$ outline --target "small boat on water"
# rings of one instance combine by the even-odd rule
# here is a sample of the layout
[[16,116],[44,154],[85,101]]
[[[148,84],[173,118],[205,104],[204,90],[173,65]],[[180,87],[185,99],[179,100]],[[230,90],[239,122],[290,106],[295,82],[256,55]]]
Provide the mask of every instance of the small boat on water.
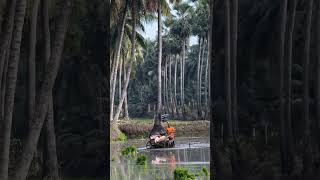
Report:
[[[170,148],[175,146],[174,139],[174,128],[170,126],[167,120],[169,116],[168,114],[162,115],[159,114],[155,116],[154,121],[155,121],[154,126],[150,133],[148,141],[146,145],[147,150],[148,149],[161,148]],[[164,128],[161,124],[161,122],[167,122],[167,127],[165,130]]]

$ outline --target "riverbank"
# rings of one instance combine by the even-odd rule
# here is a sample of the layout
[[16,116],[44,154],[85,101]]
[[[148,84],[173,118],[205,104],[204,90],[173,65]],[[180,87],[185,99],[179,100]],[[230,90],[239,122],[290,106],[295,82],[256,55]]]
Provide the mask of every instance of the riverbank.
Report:
[[[169,124],[173,127],[175,128],[175,134],[177,137],[182,136],[197,136],[195,137],[208,136],[209,134],[210,122],[208,121],[203,120],[197,121],[191,121],[173,120],[169,120]],[[147,138],[152,128],[154,123],[153,119],[144,119],[140,118],[142,119],[120,120],[119,123],[119,129],[129,138]],[[166,123],[162,125],[166,128]]]

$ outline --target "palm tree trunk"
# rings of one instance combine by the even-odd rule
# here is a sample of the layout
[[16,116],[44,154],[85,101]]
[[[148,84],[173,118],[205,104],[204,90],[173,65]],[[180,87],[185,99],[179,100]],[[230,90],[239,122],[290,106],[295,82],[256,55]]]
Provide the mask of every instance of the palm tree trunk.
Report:
[[206,119],[209,120],[208,118],[209,116],[209,90],[208,92],[209,88],[209,84],[210,82],[208,81],[209,77],[208,78],[209,74],[209,49],[210,48],[209,45],[210,38],[209,40],[209,36],[208,34],[207,45],[208,49],[206,61],[205,78],[205,107],[207,107],[206,110]]
[[317,12],[317,53],[318,51],[317,58],[317,68],[316,72],[317,80],[316,87],[317,85],[317,91],[316,96],[317,94],[316,101],[316,108],[317,112],[316,116],[317,122],[317,131],[318,139],[317,137],[318,145],[319,150],[320,148],[320,1],[318,1]]
[[225,46],[225,59],[226,57],[225,64],[225,86],[226,94],[225,92],[226,100],[226,118],[227,122],[226,122],[228,126],[227,127],[227,131],[228,137],[229,139],[233,137],[232,118],[231,113],[232,115],[231,96],[231,64],[230,43],[230,0],[226,0],[225,2],[226,14],[226,28],[225,33],[226,31],[225,39],[226,43],[225,41],[226,48]]
[[200,108],[201,104],[200,99],[200,72],[201,60],[202,44],[202,39],[199,35],[199,51],[197,65],[197,89],[196,87],[197,91],[197,108],[198,114],[197,112],[198,118],[199,118],[201,114],[200,113]]
[[182,116],[183,114],[183,98],[182,100],[183,96],[183,60],[182,56],[180,56],[181,60],[180,58],[180,110]]
[[170,99],[169,97],[170,101],[170,106],[171,112],[174,116],[173,104],[173,100],[172,87],[172,66],[171,68],[172,64],[172,57],[173,56],[169,55],[169,93]]
[[303,174],[305,179],[308,179],[307,175],[309,175],[312,168],[311,166],[312,162],[311,141],[311,133],[310,131],[311,127],[311,123],[309,113],[309,75],[310,53],[310,48],[311,34],[312,18],[313,4],[313,0],[309,0],[308,3],[306,27],[305,45],[304,54],[305,58],[304,63],[304,85],[303,92],[304,120],[305,124],[304,145],[305,145],[303,157]]
[[8,65],[7,80],[5,100],[5,109],[3,123],[2,131],[1,131],[3,139],[2,148],[0,156],[0,179],[7,180],[8,178],[9,155],[11,134],[12,118],[14,108],[14,104],[16,84],[18,68],[20,57],[20,49],[21,45],[22,33],[24,22],[26,6],[26,0],[20,0],[16,5],[16,12],[14,20],[14,28],[13,32],[9,64]]
[[49,172],[47,176],[50,179],[55,180],[59,180],[58,160],[57,156],[56,147],[56,140],[54,123],[54,119],[53,102],[53,98],[51,93],[49,96],[48,107],[48,111],[45,124],[46,124],[45,131],[46,129],[47,146],[46,150],[49,152],[47,152],[48,158],[47,163]]
[[36,90],[36,68],[35,61],[36,51],[37,31],[37,26],[38,12],[40,0],[35,0],[33,3],[32,12],[30,22],[30,38],[29,49],[28,68],[28,104],[27,110],[28,108],[27,116],[29,121],[33,120],[32,119],[35,102]]
[[120,113],[124,100],[127,95],[127,92],[130,79],[131,71],[134,60],[135,62],[136,40],[136,1],[134,0],[132,2],[132,26],[131,47],[131,58],[127,73],[127,76],[125,81],[124,86],[122,90],[122,95],[113,120],[113,124],[116,124],[117,119],[118,120]]
[[237,98],[237,55],[238,31],[238,0],[233,0],[233,14],[231,19],[232,19],[231,23],[232,27],[231,26],[232,31],[231,35],[232,41],[231,45],[232,53],[232,59],[231,68],[232,80],[231,84],[232,96],[232,115],[233,123],[234,135],[237,135],[238,133],[238,127]]
[[287,171],[287,165],[288,159],[287,154],[286,139],[285,135],[286,135],[285,131],[286,129],[285,125],[284,112],[284,103],[283,94],[284,78],[283,74],[284,70],[284,65],[285,37],[286,28],[287,14],[287,4],[288,4],[287,0],[284,0],[281,4],[281,12],[280,37],[280,54],[279,58],[280,68],[280,79],[279,88],[280,108],[280,146],[281,160],[282,172],[284,175]]
[[22,180],[26,179],[34,153],[36,149],[42,127],[47,113],[48,107],[48,102],[49,102],[52,90],[59,68],[62,53],[64,45],[65,36],[67,31],[69,20],[69,16],[71,12],[71,0],[67,0],[64,4],[66,5],[62,9],[62,14],[61,18],[58,23],[56,29],[56,34],[50,59],[49,63],[47,64],[43,82],[39,90],[39,94],[36,99],[35,115],[29,127],[29,132],[26,138],[21,155],[21,159],[18,164],[14,175],[13,180]]
[[162,33],[161,16],[161,5],[159,1],[158,2],[158,102],[157,113],[160,114],[162,109],[161,94],[161,71],[162,53]]
[[[122,87],[121,89],[122,80],[122,76],[121,78],[122,74],[122,68],[123,58],[120,58],[119,61],[120,61],[119,68],[119,81],[118,85],[119,93],[119,102],[121,98],[121,93]],[[120,114],[121,116],[121,111]]]
[[165,69],[165,77],[164,75],[165,79],[165,91],[166,107],[165,105],[166,109],[166,113],[170,112],[169,111],[169,106],[168,91],[168,57],[166,58]]
[[123,13],[122,20],[121,18],[121,23],[119,24],[120,30],[119,29],[120,34],[119,41],[118,41],[115,59],[113,61],[113,67],[110,78],[111,80],[110,84],[111,90],[110,96],[111,101],[110,108],[110,121],[113,121],[114,107],[114,102],[116,85],[117,71],[120,57],[121,51],[121,47],[123,39],[124,32],[125,26],[126,17],[128,4],[126,2],[125,7]]
[[174,72],[175,70],[174,75],[174,102],[175,100],[174,104],[175,104],[174,106],[176,116],[178,114],[177,110],[178,112],[177,107],[177,66],[178,60],[176,55],[175,58],[175,68]]
[[183,49],[182,56],[182,112],[184,118],[185,116],[185,104],[184,89],[185,73],[185,69],[186,53],[186,40],[184,40],[183,43],[183,47],[182,51]]
[[[7,78],[7,74],[8,66],[10,55],[10,51],[12,35],[13,28],[14,22],[14,15],[11,15],[10,12],[16,13],[15,12],[16,1],[11,1],[10,5],[8,2],[9,10],[7,15],[7,19],[5,21],[5,25],[3,35],[4,35],[1,39],[1,47],[0,51],[1,55],[0,63],[3,63],[3,67],[1,64],[0,69],[0,97],[0,131],[1,133],[3,131],[3,127],[5,107],[5,97]],[[0,134],[0,144],[4,143],[3,142],[3,138],[1,134],[0,132]],[[2,149],[0,147],[0,154]]]
[[292,63],[292,56],[293,36],[295,24],[295,16],[296,12],[297,0],[293,0],[293,2],[288,24],[288,44],[286,66],[285,64],[286,70],[285,69],[286,77],[286,82],[285,86],[286,90],[285,97],[285,115],[286,113],[285,119],[286,135],[287,143],[286,148],[287,146],[287,168],[288,168],[286,173],[291,174],[295,165],[294,158],[293,145],[293,141],[291,113],[291,93],[292,87],[291,89]]
[[[128,93],[125,97],[124,104],[125,102],[124,107],[124,115],[125,119],[129,120],[127,119],[129,119],[128,104]],[[124,76],[123,80],[124,78],[123,83],[127,82],[126,81],[126,76],[127,76],[125,64],[123,61],[123,78]]]
[[201,118],[203,118],[202,114],[203,110],[202,92],[202,87],[203,81],[202,83],[203,77],[203,70],[205,58],[204,56],[206,44],[206,41],[204,37],[202,41],[203,42],[201,56],[200,71],[199,87],[200,95],[200,106],[201,114]]
[[[58,160],[57,156],[56,147],[56,140],[55,133],[54,120],[53,101],[52,90],[50,96],[49,94],[48,108],[47,115],[45,123],[46,124],[45,128],[46,136],[46,148],[48,159],[46,164],[47,166],[48,171],[49,171],[47,176],[52,179],[59,180]],[[44,34],[45,52],[44,50],[45,55],[45,59],[46,67],[50,60],[51,52],[51,41],[50,34],[49,15],[48,4],[48,0],[43,0],[43,24]]]
[[2,84],[1,82],[5,73],[4,69],[5,65],[5,61],[7,56],[6,54],[8,54],[10,50],[10,45],[12,37],[12,33],[13,31],[16,6],[16,0],[12,0],[8,5],[7,9],[8,9],[4,23],[4,28],[2,33],[1,31],[0,52],[0,89]]

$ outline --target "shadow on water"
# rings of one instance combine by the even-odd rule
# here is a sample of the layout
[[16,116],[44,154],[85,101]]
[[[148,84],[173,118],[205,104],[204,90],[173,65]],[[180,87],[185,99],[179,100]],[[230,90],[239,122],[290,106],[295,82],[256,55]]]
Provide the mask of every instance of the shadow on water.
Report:
[[[131,140],[127,142],[121,143],[117,143],[111,144],[111,163],[110,161],[111,172],[110,176],[111,180],[127,180],[162,179],[173,179],[173,174],[174,170],[178,167],[182,167],[188,170],[192,173],[199,173],[204,167],[209,169],[210,163],[210,149],[209,138],[178,138],[175,140],[176,144],[175,148],[152,149],[146,149],[145,146],[146,140]],[[134,157],[130,158],[126,157],[122,157],[120,153],[122,148],[131,145],[138,146],[138,155],[145,155],[147,158],[147,164],[144,166],[140,166],[136,165],[136,160]],[[199,177],[196,179],[209,179],[209,177]]]

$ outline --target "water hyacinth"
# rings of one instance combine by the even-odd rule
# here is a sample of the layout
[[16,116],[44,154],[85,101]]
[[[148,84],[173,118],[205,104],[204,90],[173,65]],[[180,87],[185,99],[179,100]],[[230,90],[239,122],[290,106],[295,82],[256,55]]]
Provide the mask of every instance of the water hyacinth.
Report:
[[136,155],[137,151],[137,148],[134,146],[129,146],[125,148],[121,151],[121,153],[123,156]]

